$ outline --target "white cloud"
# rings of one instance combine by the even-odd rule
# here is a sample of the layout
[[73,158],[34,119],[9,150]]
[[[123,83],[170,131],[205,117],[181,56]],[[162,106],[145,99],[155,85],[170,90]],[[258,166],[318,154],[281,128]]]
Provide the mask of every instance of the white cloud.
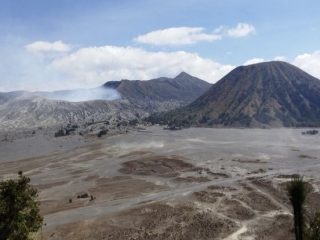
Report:
[[263,62],[266,60],[262,58],[253,58],[251,59],[250,59],[243,63],[243,65],[249,65]]
[[30,44],[26,45],[25,46],[26,50],[33,53],[64,53],[70,51],[70,46],[66,44],[61,41],[50,42],[46,41],[37,41]]
[[298,67],[302,69],[312,75],[318,78],[320,78],[320,51],[316,51],[312,53],[306,53],[299,55],[294,59],[292,63]]
[[156,45],[182,45],[193,44],[197,42],[203,41],[210,42],[221,39],[221,36],[213,33],[208,34],[204,32],[204,28],[198,27],[175,27],[159,30],[153,31],[137,37],[134,40],[140,43]]
[[246,23],[238,23],[234,28],[230,28],[225,26],[221,26],[217,28],[211,33],[206,33],[204,28],[200,27],[175,27],[158,30],[156,30],[134,38],[134,41],[141,43],[154,45],[157,46],[168,45],[166,46],[172,45],[170,46],[185,45],[192,44],[203,41],[210,42],[220,40],[224,37],[238,38],[247,36],[255,32],[255,28],[253,25]]
[[136,79],[145,80],[161,76],[165,76],[172,77],[183,71],[213,83],[215,82],[235,67],[221,64],[210,59],[202,58],[197,54],[183,51],[167,52],[160,51],[156,52],[147,51],[141,48],[109,46],[104,46],[100,47],[91,47],[79,49],[75,52],[56,59],[49,66],[73,81],[78,83],[78,86],[96,86],[110,80],[129,79]]
[[249,35],[255,33],[255,27],[253,25],[246,23],[238,23],[236,27],[228,29],[227,32],[227,34],[229,37],[236,38],[244,37]]
[[[88,47],[52,55],[54,57],[43,57],[36,54],[31,54],[27,51],[20,51],[18,47],[12,48],[5,47],[2,51],[6,57],[0,58],[1,91],[14,90],[53,90],[73,88],[88,88],[98,86],[109,80],[132,79],[146,80],[163,76],[173,77],[182,71],[186,71],[192,75],[213,83],[217,81],[234,68],[235,66],[220,63],[208,58],[203,58],[196,53],[192,53],[184,51],[173,51],[169,52],[161,51],[148,51],[144,49],[135,47],[103,46],[99,47]],[[301,68],[307,72],[319,78],[320,78],[320,51],[298,55],[291,63]],[[262,58],[254,58],[243,63],[246,65],[266,61]],[[278,56],[272,59],[279,60],[284,60],[283,56]],[[16,66],[13,70],[12,66]]]
[[277,56],[273,59],[276,61],[285,61],[288,59],[284,56]]

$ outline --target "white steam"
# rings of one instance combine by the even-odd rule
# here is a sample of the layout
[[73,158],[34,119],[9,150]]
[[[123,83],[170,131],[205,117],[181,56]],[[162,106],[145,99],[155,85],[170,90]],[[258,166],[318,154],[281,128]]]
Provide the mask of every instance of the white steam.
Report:
[[40,92],[36,93],[37,95],[50,99],[55,100],[59,100],[73,102],[79,102],[97,100],[109,100],[109,101],[118,99],[121,97],[117,90],[111,88],[107,88],[99,87],[101,88],[86,89],[64,90],[60,91],[48,92]]

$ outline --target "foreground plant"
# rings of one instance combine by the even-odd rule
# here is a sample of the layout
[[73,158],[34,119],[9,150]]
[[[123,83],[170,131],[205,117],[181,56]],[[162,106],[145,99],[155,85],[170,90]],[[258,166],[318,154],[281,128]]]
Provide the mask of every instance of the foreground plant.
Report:
[[306,228],[305,235],[305,239],[308,240],[320,240],[320,212],[316,212],[312,218],[310,220],[308,227]]
[[37,232],[41,228],[43,220],[39,212],[39,204],[36,199],[38,194],[37,195],[37,190],[33,188],[30,184],[30,179],[22,174],[22,172],[19,172],[19,177],[15,180],[9,180],[0,182],[0,240],[25,240],[30,239],[30,234]]
[[293,208],[294,218],[294,224],[295,234],[296,240],[303,240],[304,238],[304,203],[307,195],[309,191],[305,182],[303,181],[303,177],[299,176],[296,176],[288,183],[287,188],[288,195]]

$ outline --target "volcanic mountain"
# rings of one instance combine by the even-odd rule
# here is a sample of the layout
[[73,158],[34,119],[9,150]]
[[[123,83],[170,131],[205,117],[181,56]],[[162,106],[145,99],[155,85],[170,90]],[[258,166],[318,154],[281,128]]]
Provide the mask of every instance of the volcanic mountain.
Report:
[[189,105],[167,113],[158,115],[154,115],[149,119],[152,121],[185,126],[194,125],[198,126],[233,127],[303,127],[320,126],[320,80],[310,75],[296,67],[288,63],[284,62],[273,61],[238,67],[232,71],[215,84],[205,93]]
[[[147,116],[151,113],[168,110],[186,105],[194,100],[210,88],[211,84],[183,72],[174,78],[162,78],[145,81],[136,80],[132,81],[127,80],[106,82],[102,87],[94,89],[70,90],[51,92],[30,92],[20,91],[4,93],[0,93],[0,129],[11,128],[26,128],[38,126],[51,126],[69,123],[79,123],[109,120],[113,118],[120,118],[126,120]],[[96,95],[96,100],[86,101],[80,100],[85,98],[89,95],[92,100],[92,95]]]
[[179,102],[183,104],[192,102],[211,87],[211,84],[202,80],[192,76],[184,72],[182,72],[174,78],[165,78],[165,77],[154,79],[147,81],[135,80],[131,80],[111,81],[104,84],[103,86],[107,88],[112,88],[117,90],[121,95],[123,97],[136,104],[149,105],[154,101],[161,102],[171,102],[169,101]]

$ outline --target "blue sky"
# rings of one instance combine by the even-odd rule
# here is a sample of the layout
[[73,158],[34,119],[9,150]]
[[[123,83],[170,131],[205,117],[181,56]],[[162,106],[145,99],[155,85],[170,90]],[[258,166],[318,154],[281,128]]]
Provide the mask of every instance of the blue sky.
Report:
[[[1,91],[18,89],[35,90],[41,89],[46,90],[75,87],[92,87],[109,80],[117,80],[123,78],[135,78],[148,79],[159,75],[173,76],[181,70],[188,71],[190,67],[191,74],[201,77],[211,82],[215,82],[229,70],[252,59],[249,63],[265,60],[281,59],[295,64],[312,74],[320,77],[320,72],[317,64],[320,54],[320,0],[271,0],[267,1],[249,0],[174,0],[167,1],[125,0],[110,1],[94,0],[57,0],[53,1],[39,0],[0,0],[0,75]],[[242,36],[232,35],[230,31],[235,30],[240,23],[253,28]],[[192,30],[198,31],[192,43],[185,43]],[[153,34],[144,41],[137,40],[138,36],[143,36],[149,33]],[[170,64],[166,63],[169,58],[183,58],[183,62],[170,60]],[[25,46],[38,42],[42,42],[31,49]],[[176,31],[183,32],[177,39]],[[65,49],[55,48],[63,44]],[[51,47],[42,43],[55,44]],[[161,33],[156,31],[172,29]],[[142,58],[146,58],[149,62],[143,62]],[[165,34],[174,34],[170,37]],[[181,51],[186,54],[179,55]],[[173,40],[177,42],[170,44]],[[85,64],[90,66],[85,68]]]

